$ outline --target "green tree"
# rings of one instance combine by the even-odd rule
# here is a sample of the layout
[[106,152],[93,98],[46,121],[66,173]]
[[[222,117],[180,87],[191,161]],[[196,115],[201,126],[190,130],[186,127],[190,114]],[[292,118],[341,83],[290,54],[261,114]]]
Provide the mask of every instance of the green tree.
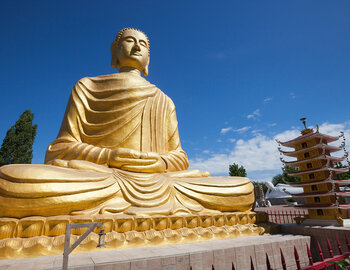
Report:
[[[345,180],[350,179],[350,172],[348,171],[349,172],[338,174],[337,175],[337,179],[341,180]],[[344,165],[340,162],[336,162],[334,165],[335,168],[343,168],[346,166],[342,166]]]
[[231,165],[229,165],[229,175],[231,176],[235,176],[246,177],[247,174],[245,168],[242,166],[237,165],[239,164],[234,163]]
[[294,172],[299,170],[295,167],[285,166],[285,171],[283,174],[279,174],[273,177],[272,181],[273,185],[277,185],[279,183],[285,183],[284,180],[288,182],[299,182],[300,180],[300,178],[298,177],[290,176],[285,172]]
[[32,123],[34,115],[32,114],[30,110],[26,110],[20,117],[16,122],[7,132],[0,149],[0,166],[8,164],[30,164],[33,156],[32,152],[32,148],[34,141],[36,135],[37,125]]

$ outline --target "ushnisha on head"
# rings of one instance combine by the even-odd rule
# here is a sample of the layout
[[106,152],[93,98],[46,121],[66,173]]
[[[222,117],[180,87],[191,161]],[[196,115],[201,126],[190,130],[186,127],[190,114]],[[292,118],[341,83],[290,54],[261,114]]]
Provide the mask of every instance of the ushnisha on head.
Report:
[[111,66],[117,68],[119,72],[134,70],[138,71],[146,76],[148,75],[148,67],[150,59],[150,49],[149,40],[145,33],[140,30],[133,28],[123,28],[117,35],[115,40],[111,45],[111,56],[112,54]]

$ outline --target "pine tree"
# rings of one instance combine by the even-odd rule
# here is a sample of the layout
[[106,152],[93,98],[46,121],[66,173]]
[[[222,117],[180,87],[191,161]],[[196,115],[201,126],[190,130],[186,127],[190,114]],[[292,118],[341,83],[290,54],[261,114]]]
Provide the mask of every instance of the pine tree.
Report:
[[245,168],[242,166],[239,167],[239,165],[235,163],[231,164],[233,165],[229,165],[229,175],[232,176],[237,176],[246,177],[247,174]]
[[16,122],[7,132],[6,136],[3,141],[2,145],[0,149],[0,166],[8,164],[30,164],[33,156],[32,152],[32,148],[34,141],[36,135],[37,125],[32,123],[34,115],[32,114],[30,110],[26,110],[20,117]]

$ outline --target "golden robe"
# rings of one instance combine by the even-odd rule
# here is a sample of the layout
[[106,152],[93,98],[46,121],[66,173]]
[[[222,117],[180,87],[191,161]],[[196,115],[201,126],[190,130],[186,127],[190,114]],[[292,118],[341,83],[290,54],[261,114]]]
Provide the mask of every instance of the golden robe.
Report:
[[[73,89],[57,139],[48,147],[45,160],[46,165],[28,165],[20,164],[3,166],[0,170],[0,217],[14,217],[18,218],[36,215],[47,216],[73,214],[86,214],[110,212],[137,215],[192,213],[202,213],[216,211],[249,211],[254,201],[253,186],[247,178],[233,177],[209,177],[209,173],[196,170],[188,170],[188,159],[181,147],[174,104],[163,92],[140,76],[126,73],[117,74],[81,79]],[[167,168],[165,173],[136,173],[108,167],[107,163],[110,152],[118,148],[127,148],[145,152],[157,152],[165,162]]]

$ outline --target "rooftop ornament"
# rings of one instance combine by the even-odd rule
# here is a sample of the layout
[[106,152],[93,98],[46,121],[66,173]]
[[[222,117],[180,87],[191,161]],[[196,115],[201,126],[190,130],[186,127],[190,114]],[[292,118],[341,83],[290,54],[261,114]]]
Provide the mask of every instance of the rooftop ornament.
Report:
[[307,129],[306,124],[306,118],[304,117],[305,118],[301,118],[300,120],[303,124],[305,128],[306,129]]

